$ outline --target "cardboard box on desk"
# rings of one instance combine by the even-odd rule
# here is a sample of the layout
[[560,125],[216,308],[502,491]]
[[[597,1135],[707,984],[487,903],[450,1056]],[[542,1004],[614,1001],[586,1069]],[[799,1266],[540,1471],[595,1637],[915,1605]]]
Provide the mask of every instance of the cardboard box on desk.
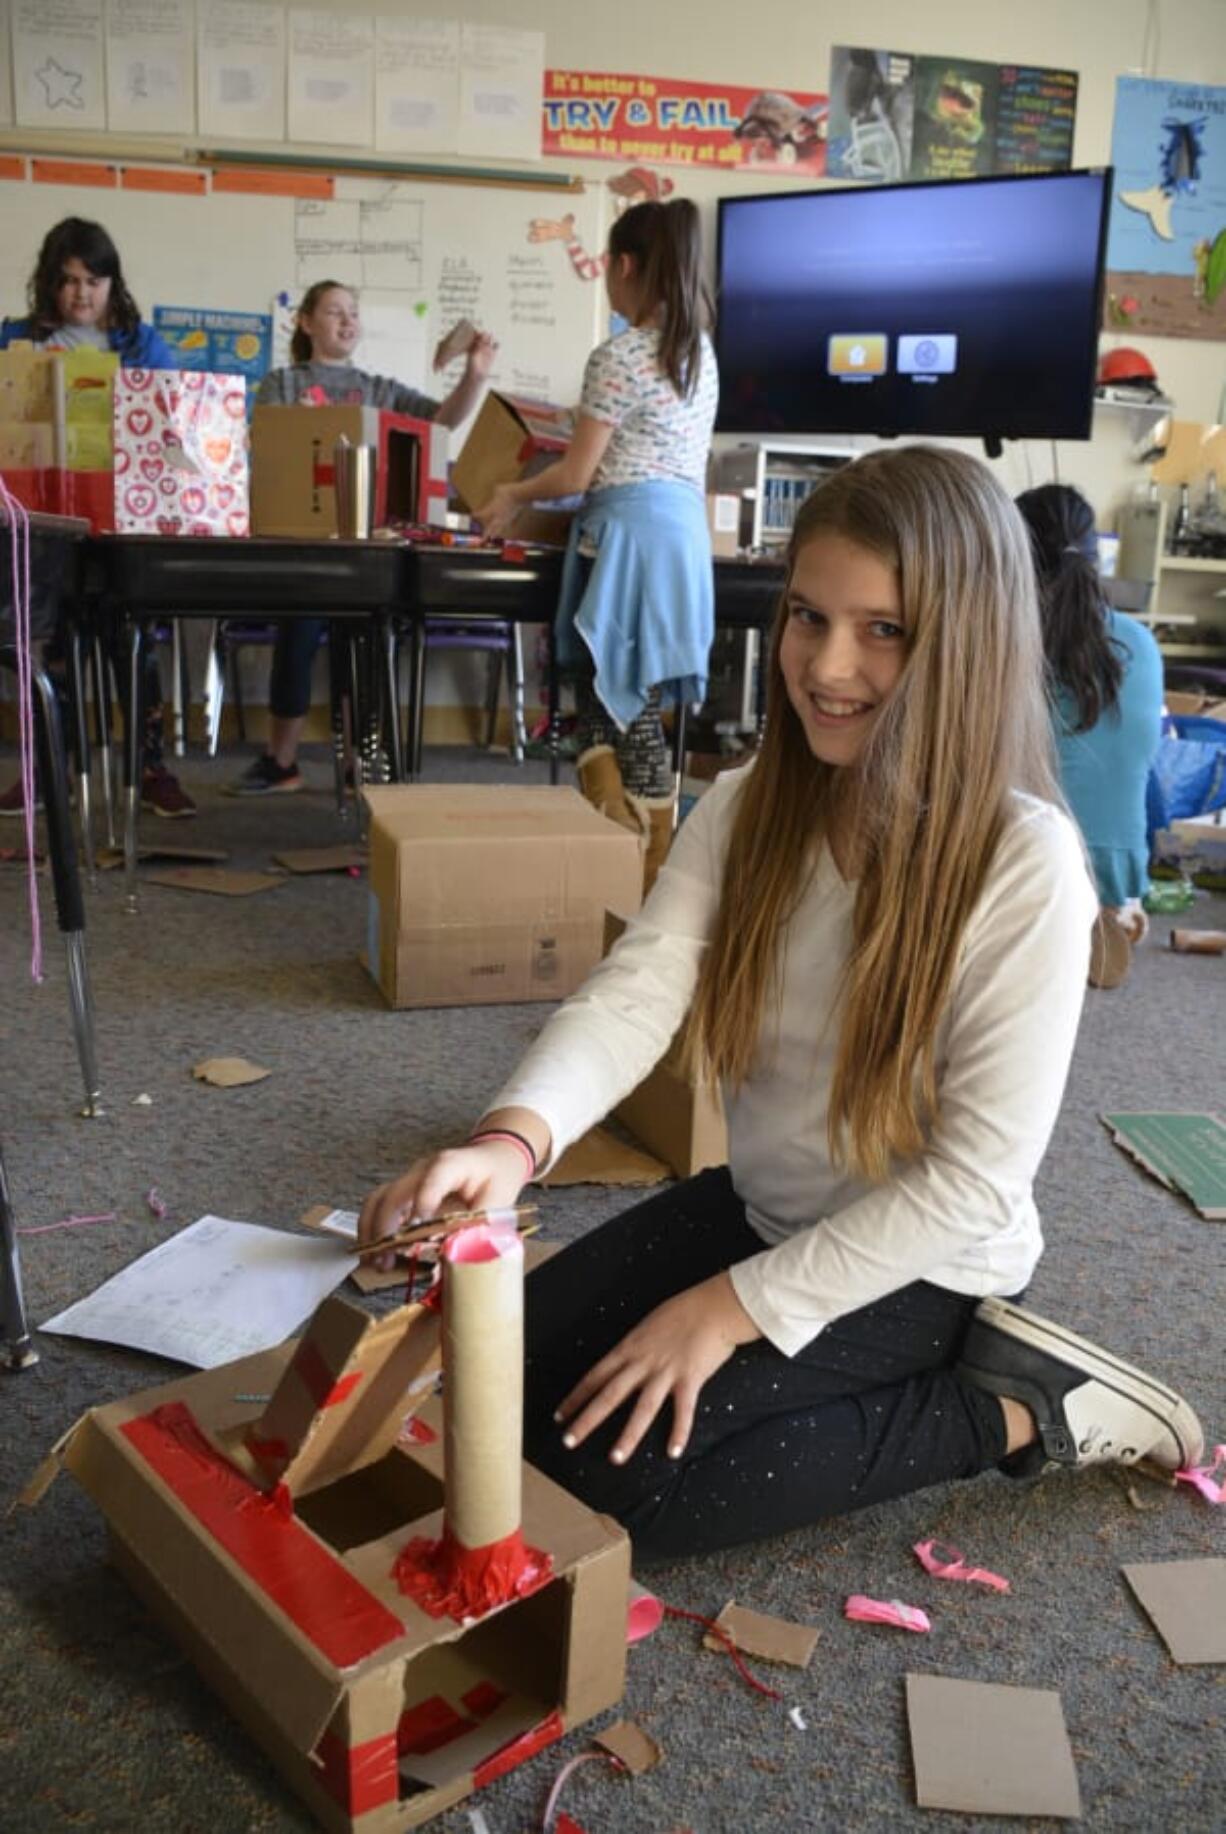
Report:
[[[107,1518],[113,1561],[325,1827],[343,1834],[387,1834],[421,1825],[619,1700],[624,1682],[629,1546],[623,1533],[525,1465],[522,1524],[526,1542],[552,1556],[553,1573],[540,1590],[464,1623],[429,1616],[399,1589],[394,1569],[407,1542],[439,1535],[444,1484],[440,1416],[433,1393],[438,1357],[438,1314],[416,1305],[376,1318],[341,1299],[325,1300],[300,1340],[90,1411],[58,1446],[25,1497],[35,1502],[62,1463]],[[266,1405],[236,1398],[268,1394]]]
[[[533,475],[565,453],[573,431],[573,416],[569,410],[543,402],[491,391],[486,397],[452,469],[452,489],[462,508],[471,515],[487,502],[496,486]],[[569,510],[529,507],[516,516],[512,532],[514,540],[565,546],[571,518]]]
[[249,533],[246,378],[200,371],[122,369],[116,381],[114,401],[115,469],[115,529],[124,533],[239,537]]
[[[666,1055],[642,1083],[615,1109],[615,1116],[643,1146],[668,1165],[678,1177],[690,1177],[707,1168],[726,1164],[728,1156],[727,1131],[719,1089],[698,1082],[683,1060],[679,1039],[675,1039]],[[604,943],[606,955],[625,930],[627,918],[610,909],[605,915]]]
[[333,537],[337,531],[334,462],[335,443],[343,436],[354,446],[370,446],[376,449],[375,527],[394,521],[442,526],[446,517],[448,430],[436,423],[357,404],[336,406],[256,406],[252,418],[252,532],[258,535]]
[[371,788],[364,792],[371,812],[369,921],[366,962],[390,1006],[401,1008],[559,1000],[577,988],[600,957],[606,906],[635,910],[641,898],[641,855],[638,838],[598,814],[571,788],[413,785]]
[[114,527],[112,400],[119,359],[115,354],[91,349],[39,352],[20,342],[0,354],[0,464],[10,489],[28,508],[86,517],[96,530]]

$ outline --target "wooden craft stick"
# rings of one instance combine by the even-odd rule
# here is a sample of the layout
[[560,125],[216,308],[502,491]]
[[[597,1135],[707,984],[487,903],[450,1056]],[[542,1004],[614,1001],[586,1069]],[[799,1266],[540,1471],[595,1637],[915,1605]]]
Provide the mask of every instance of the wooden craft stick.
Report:
[[441,1239],[459,1229],[488,1221],[492,1214],[513,1215],[522,1234],[525,1220],[536,1216],[538,1207],[534,1205],[516,1205],[493,1211],[486,1209],[446,1213],[423,1221],[373,1243],[355,1247],[346,1239],[346,1251],[360,1256],[388,1251],[428,1241]]

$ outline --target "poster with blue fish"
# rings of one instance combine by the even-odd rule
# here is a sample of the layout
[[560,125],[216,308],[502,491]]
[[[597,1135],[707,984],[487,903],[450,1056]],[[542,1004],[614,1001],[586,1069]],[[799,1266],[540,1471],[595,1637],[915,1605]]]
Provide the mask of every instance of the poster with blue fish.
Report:
[[1109,328],[1183,337],[1226,338],[1226,87],[1144,78],[1120,78],[1117,82],[1112,148],[1114,179],[1108,241],[1105,322]]

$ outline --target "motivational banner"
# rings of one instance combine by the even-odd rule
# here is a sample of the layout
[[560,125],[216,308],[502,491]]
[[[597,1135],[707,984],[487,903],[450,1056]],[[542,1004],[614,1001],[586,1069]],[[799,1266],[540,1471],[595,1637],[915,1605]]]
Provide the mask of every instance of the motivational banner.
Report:
[[543,106],[542,152],[547,156],[597,158],[626,162],[777,172],[810,179],[824,175],[827,97],[808,91],[780,91],[606,73],[546,70]]

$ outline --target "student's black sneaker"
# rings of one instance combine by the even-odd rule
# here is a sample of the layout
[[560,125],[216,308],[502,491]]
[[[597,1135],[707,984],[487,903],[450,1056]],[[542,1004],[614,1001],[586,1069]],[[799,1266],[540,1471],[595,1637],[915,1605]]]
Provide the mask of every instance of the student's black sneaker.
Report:
[[1012,1398],[1026,1405],[1035,1416],[1042,1454],[1027,1461],[1025,1452],[1040,1453],[1037,1446],[1012,1456],[1006,1467],[1014,1475],[1041,1467],[1041,1459],[1078,1467],[1103,1462],[1132,1463],[1144,1457],[1169,1470],[1184,1469],[1201,1461],[1204,1435],[1195,1413],[1179,1395],[1151,1377],[1059,1325],[1005,1300],[987,1297],[978,1306],[964,1344],[957,1372],[961,1379],[1000,1398]]
[[255,760],[242,775],[225,787],[225,793],[241,797],[300,791],[305,785],[296,763],[289,766],[282,766],[266,753]]

